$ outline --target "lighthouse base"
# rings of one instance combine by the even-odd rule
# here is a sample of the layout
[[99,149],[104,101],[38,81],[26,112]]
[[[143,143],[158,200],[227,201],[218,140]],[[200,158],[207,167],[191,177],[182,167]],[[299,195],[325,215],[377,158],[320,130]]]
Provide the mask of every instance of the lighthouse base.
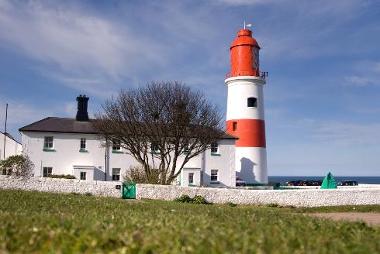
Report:
[[246,184],[268,184],[267,163],[267,159],[266,148],[260,147],[236,147],[236,155],[235,153],[236,158],[235,162],[236,164],[235,169],[236,167],[236,176],[241,180],[245,181]]

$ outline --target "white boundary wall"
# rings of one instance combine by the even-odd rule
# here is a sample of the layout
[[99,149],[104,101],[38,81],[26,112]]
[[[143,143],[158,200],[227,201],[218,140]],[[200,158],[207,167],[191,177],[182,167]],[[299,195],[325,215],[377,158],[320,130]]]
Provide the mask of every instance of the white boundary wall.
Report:
[[231,202],[237,204],[276,204],[284,206],[310,207],[325,206],[354,205],[361,205],[380,204],[380,188],[342,188],[331,190],[309,189],[277,190],[254,190],[238,189],[216,188],[187,187],[173,186],[165,186],[142,184],[137,185],[137,199],[151,199],[172,200],[184,194],[191,196],[200,195],[206,198],[206,200],[215,203],[224,203]]
[[115,197],[121,197],[121,189],[116,189],[116,185],[121,185],[121,182],[117,182],[93,181],[91,182],[87,181],[83,181],[75,179],[66,179],[44,178],[31,178],[27,180],[19,178],[15,178],[4,176],[0,176],[0,189],[9,189],[32,190],[46,192],[71,193],[78,193],[83,194],[90,193],[94,195],[102,196]]
[[[137,199],[145,199],[172,200],[185,194],[191,196],[200,195],[206,198],[209,202],[216,203],[224,203],[231,202],[237,204],[276,204],[284,206],[310,207],[323,206],[354,205],[361,205],[380,204],[380,187],[366,188],[357,187],[353,188],[342,188],[331,190],[309,189],[277,190],[257,190],[216,188],[169,186],[142,184],[137,184]],[[48,192],[75,193],[90,193],[94,195],[114,197],[121,197],[121,190],[116,189],[116,185],[121,185],[121,182],[112,182],[96,181],[90,182],[73,179],[31,178],[27,180],[17,179],[0,175],[0,189],[9,189],[32,190]]]

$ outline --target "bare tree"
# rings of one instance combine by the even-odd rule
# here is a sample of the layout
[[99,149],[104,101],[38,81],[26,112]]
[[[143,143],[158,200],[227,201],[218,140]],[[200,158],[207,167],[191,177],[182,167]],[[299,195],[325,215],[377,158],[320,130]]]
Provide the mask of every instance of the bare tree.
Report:
[[131,154],[141,165],[146,176],[147,181],[151,183],[170,184],[179,174],[188,161],[208,149],[211,143],[216,142],[224,133],[221,128],[221,116],[217,108],[208,102],[202,93],[195,91],[179,82],[153,82],[144,87],[132,90],[122,90],[116,99],[108,100],[103,106],[103,112],[97,115],[97,121],[93,124],[105,140],[117,142]]

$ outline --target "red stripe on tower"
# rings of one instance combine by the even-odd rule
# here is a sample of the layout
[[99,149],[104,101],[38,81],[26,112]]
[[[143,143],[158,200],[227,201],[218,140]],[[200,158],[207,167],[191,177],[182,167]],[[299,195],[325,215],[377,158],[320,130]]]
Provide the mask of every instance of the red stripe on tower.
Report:
[[239,137],[235,145],[238,147],[266,147],[265,130],[265,124],[264,120],[256,119],[236,119],[234,120],[229,120],[226,122],[227,128],[227,133]]

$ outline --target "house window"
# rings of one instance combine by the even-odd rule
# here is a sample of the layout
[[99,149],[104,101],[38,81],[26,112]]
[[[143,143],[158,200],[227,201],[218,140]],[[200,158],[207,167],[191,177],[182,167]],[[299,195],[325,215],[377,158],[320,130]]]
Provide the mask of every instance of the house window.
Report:
[[86,138],[81,138],[80,141],[80,150],[86,150]]
[[116,140],[115,139],[112,143],[112,150],[115,151],[120,151],[121,149],[121,145],[120,141]]
[[218,144],[219,143],[215,142],[211,144],[211,153],[213,154],[217,154],[219,149],[218,148]]
[[113,168],[112,171],[112,180],[115,181],[120,181],[120,173],[121,169],[119,168]]
[[157,143],[151,143],[151,152],[154,153],[160,153],[159,147]]
[[194,183],[194,173],[189,173],[188,176],[188,184],[191,185]]
[[232,130],[235,131],[236,131],[237,127],[237,122],[234,121],[232,125]]
[[257,98],[253,97],[249,97],[247,100],[247,107],[257,107]]
[[211,182],[217,182],[218,180],[218,170],[214,169],[212,169],[211,172]]
[[50,177],[52,174],[52,167],[43,167],[43,177]]
[[47,136],[45,137],[44,138],[44,149],[53,149],[53,140],[54,140],[52,136]]
[[86,174],[87,176],[86,172],[80,172],[80,180],[86,180]]
[[189,153],[190,151],[189,145],[187,144],[186,144],[183,149],[184,154],[185,153]]

